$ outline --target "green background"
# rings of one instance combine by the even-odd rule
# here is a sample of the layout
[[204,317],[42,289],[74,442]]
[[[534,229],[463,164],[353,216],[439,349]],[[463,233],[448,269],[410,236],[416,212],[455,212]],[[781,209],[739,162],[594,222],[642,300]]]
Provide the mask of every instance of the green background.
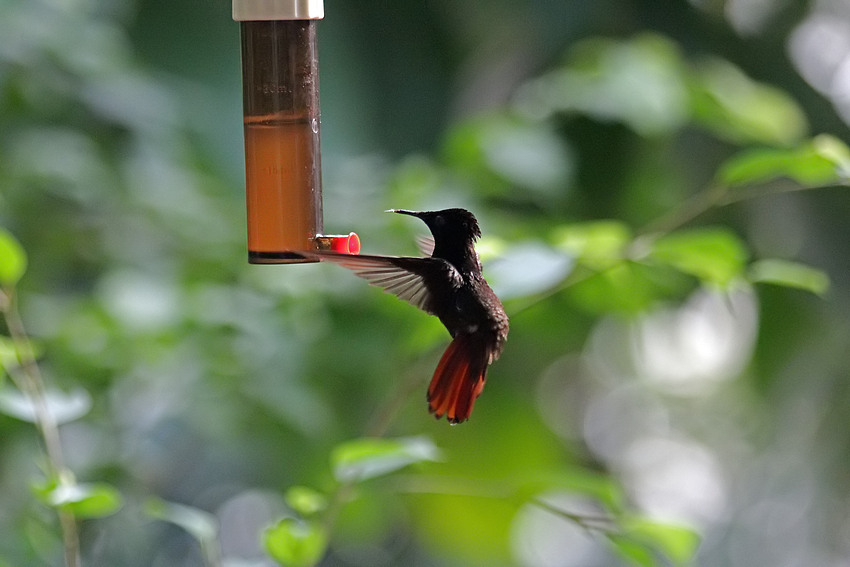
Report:
[[[482,224],[485,273],[512,315],[509,341],[469,422],[452,427],[428,416],[424,388],[449,337],[438,322],[332,265],[249,266],[246,259],[238,24],[225,1],[6,0],[0,3],[0,223],[25,249],[29,265],[15,289],[25,326],[33,338],[53,409],[69,418],[60,429],[66,462],[81,483],[109,482],[124,503],[113,515],[80,521],[82,557],[89,565],[274,565],[262,544],[264,530],[284,516],[330,526],[322,501],[340,498],[340,445],[376,431],[389,438],[422,438],[429,458],[392,445],[367,459],[392,457],[391,473],[363,480],[341,505],[327,540],[303,538],[320,550],[322,565],[577,566],[696,564],[706,566],[840,565],[849,555],[848,308],[850,301],[845,145],[841,42],[805,50],[850,17],[828,3],[472,0],[325,2],[326,17],[319,25],[326,232],[358,232],[367,253],[416,255],[417,221],[381,211],[462,206],[474,211]],[[7,379],[0,387],[0,566],[61,564],[61,539],[55,516],[30,487],[45,477],[37,430],[9,406],[21,397]],[[307,504],[292,497],[292,486],[309,486]],[[190,520],[152,498],[184,506]],[[601,518],[605,529],[587,528],[582,518]]]

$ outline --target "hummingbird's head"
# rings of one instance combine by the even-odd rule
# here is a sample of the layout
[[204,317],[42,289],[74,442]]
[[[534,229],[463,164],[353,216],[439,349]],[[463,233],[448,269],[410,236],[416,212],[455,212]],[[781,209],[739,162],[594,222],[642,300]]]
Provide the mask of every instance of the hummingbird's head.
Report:
[[442,210],[418,212],[401,209],[392,209],[387,212],[392,212],[414,216],[420,218],[429,228],[436,242],[447,241],[458,241],[468,243],[474,242],[482,235],[476,217],[470,212],[461,208],[451,208]]

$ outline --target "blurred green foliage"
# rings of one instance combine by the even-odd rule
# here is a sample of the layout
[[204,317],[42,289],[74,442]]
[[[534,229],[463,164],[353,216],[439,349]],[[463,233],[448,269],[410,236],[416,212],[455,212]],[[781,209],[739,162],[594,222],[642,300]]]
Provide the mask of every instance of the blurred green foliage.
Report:
[[[846,353],[848,289],[846,129],[776,49],[807,14],[788,7],[756,36],[736,35],[712,3],[672,3],[663,14],[650,2],[447,2],[350,5],[329,0],[321,29],[326,226],[330,232],[358,231],[368,252],[414,254],[416,225],[383,209],[463,206],[475,211],[486,233],[479,246],[487,275],[512,317],[510,339],[470,422],[452,428],[428,416],[424,388],[448,338],[439,322],[329,265],[249,266],[245,253],[237,29],[225,0],[202,6],[155,1],[15,0],[0,3],[0,396],[0,565],[61,565],[68,516],[77,527],[85,565],[523,565],[779,565],[789,555],[826,566],[847,555],[847,484]],[[46,428],[40,406],[58,423],[65,462],[57,466],[39,444]],[[16,332],[18,308],[31,339]]]

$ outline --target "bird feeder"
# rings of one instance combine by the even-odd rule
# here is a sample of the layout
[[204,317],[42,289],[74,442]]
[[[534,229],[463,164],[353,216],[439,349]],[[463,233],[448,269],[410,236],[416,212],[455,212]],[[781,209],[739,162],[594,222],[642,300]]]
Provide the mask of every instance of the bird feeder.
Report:
[[248,248],[249,262],[261,264],[283,264],[315,261],[298,254],[299,251],[330,250],[347,253],[359,253],[360,243],[357,235],[324,235],[321,172],[319,86],[316,22],[324,16],[323,0],[232,0],[233,19],[240,22],[241,42]]

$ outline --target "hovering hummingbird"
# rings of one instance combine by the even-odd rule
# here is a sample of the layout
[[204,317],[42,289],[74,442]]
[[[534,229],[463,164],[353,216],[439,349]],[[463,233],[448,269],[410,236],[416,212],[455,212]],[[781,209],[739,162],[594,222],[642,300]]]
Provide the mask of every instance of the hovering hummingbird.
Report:
[[438,364],[428,389],[427,398],[430,411],[438,420],[445,415],[450,423],[455,424],[469,419],[475,400],[483,391],[488,367],[501,354],[509,329],[508,318],[500,301],[484,279],[479,257],[473,246],[481,234],[475,215],[464,209],[453,208],[437,211],[418,212],[394,208],[388,211],[417,217],[426,223],[433,236],[433,248],[429,239],[421,246],[428,257],[403,257],[368,255],[351,255],[325,251],[303,253],[305,256],[333,262],[351,270],[357,275],[440,319],[453,338]]

